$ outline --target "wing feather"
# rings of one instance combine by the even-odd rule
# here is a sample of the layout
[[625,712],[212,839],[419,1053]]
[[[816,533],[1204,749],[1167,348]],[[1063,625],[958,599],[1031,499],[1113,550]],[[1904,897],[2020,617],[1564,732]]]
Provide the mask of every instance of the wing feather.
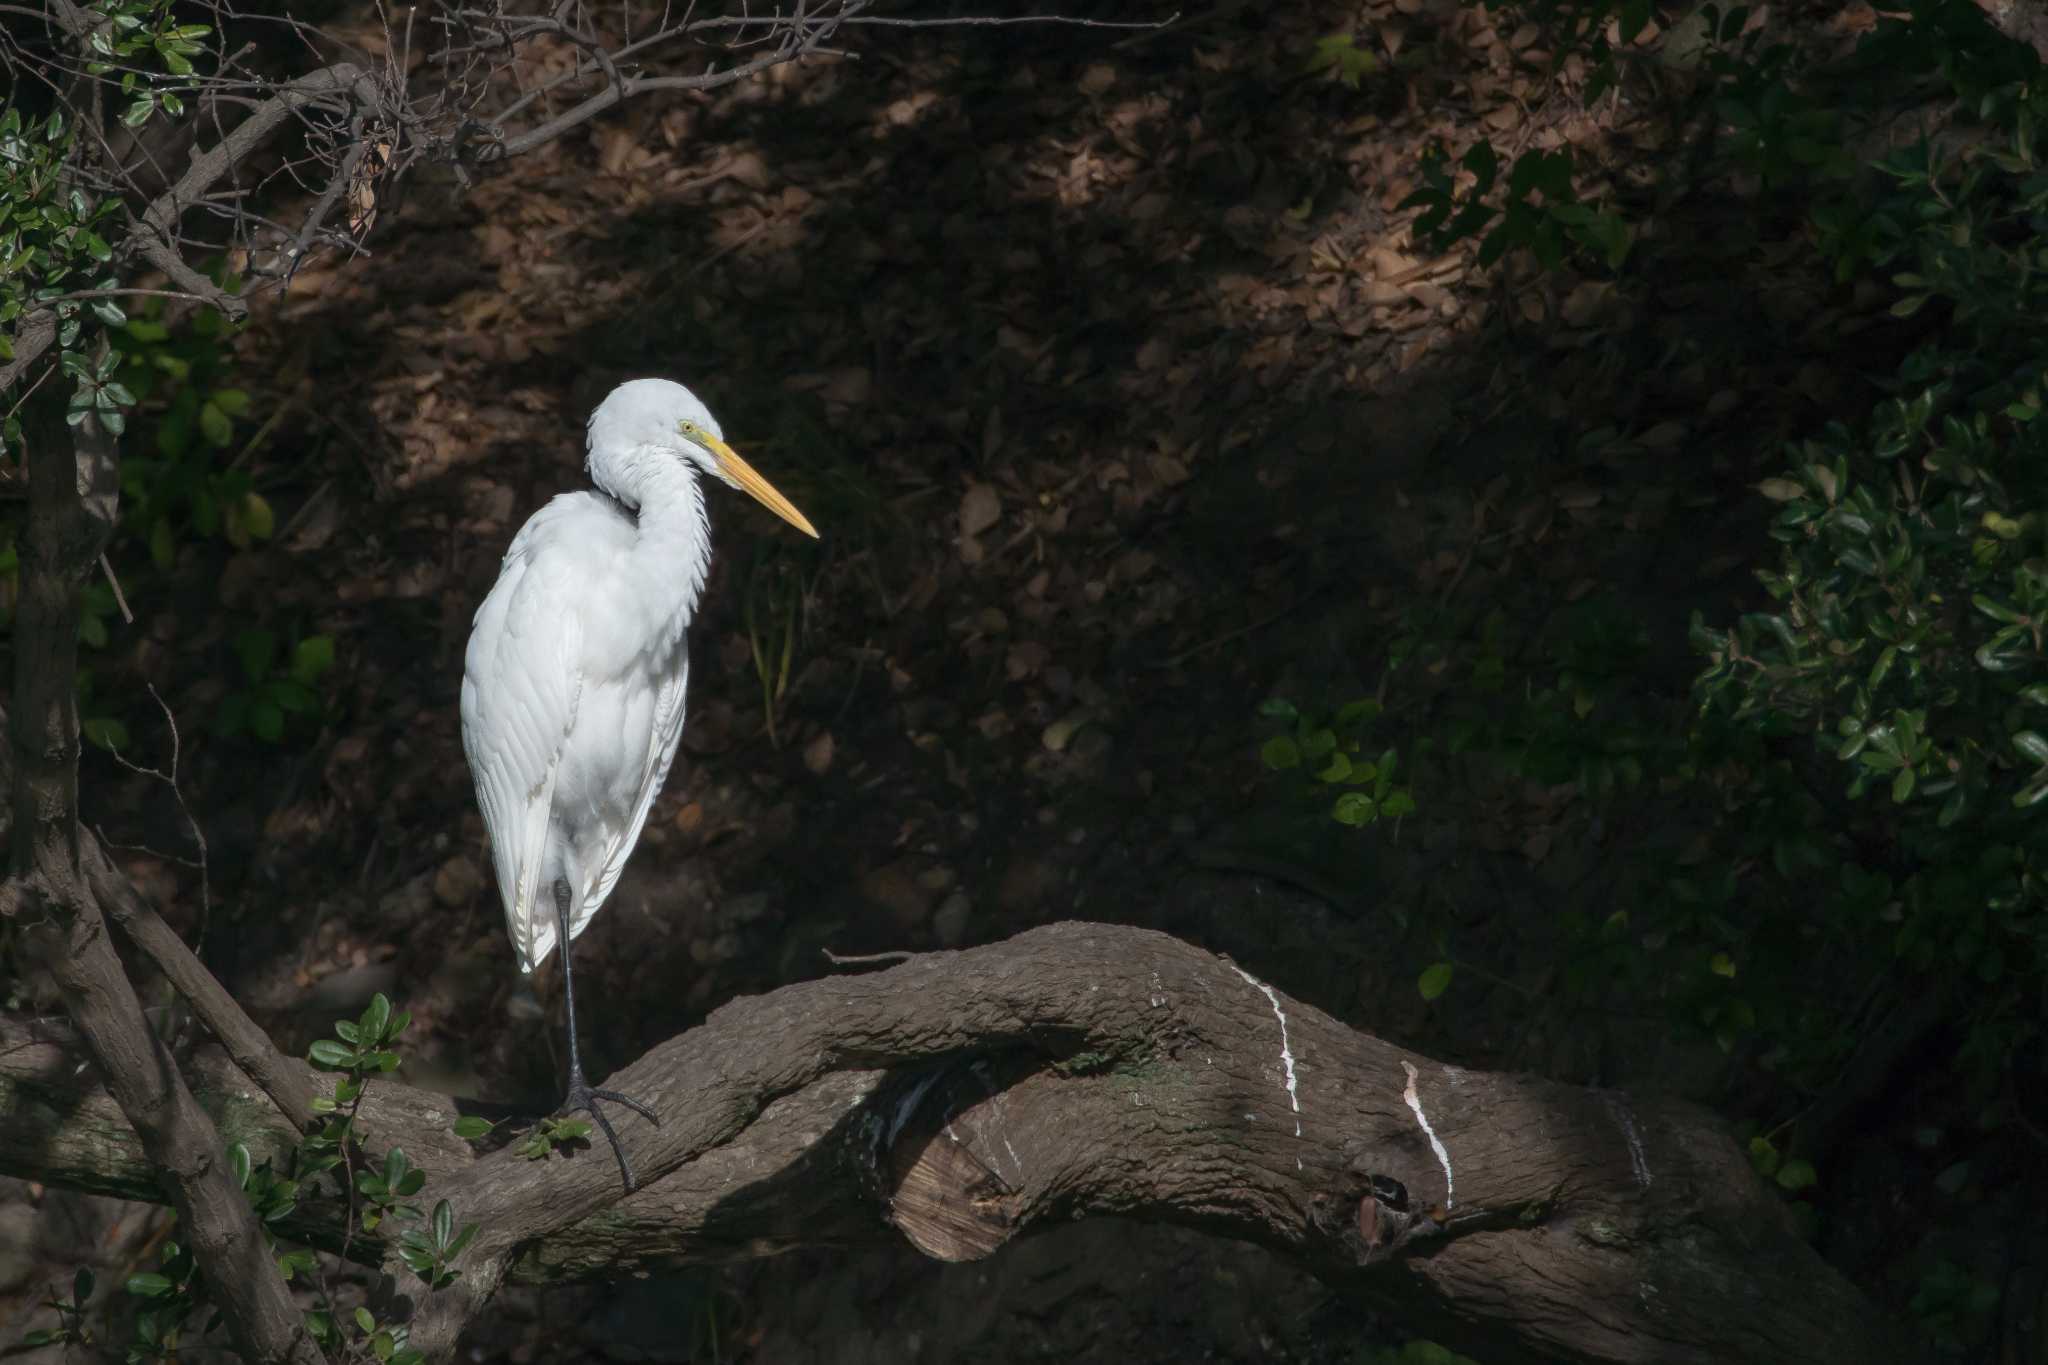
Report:
[[579,935],[611,892],[638,839],[652,805],[664,785],[676,754],[684,722],[688,671],[687,640],[677,642],[676,666],[664,676],[652,715],[642,779],[632,819],[605,842],[601,871],[572,918],[571,936]]
[[554,947],[556,928],[552,900],[540,883],[547,864],[554,786],[582,692],[582,624],[575,608],[572,558],[550,551],[571,541],[578,509],[570,498],[558,498],[533,516],[510,546],[497,582],[478,610],[466,653],[461,702],[463,740],[492,844],[492,855],[509,930],[522,971],[531,972]]

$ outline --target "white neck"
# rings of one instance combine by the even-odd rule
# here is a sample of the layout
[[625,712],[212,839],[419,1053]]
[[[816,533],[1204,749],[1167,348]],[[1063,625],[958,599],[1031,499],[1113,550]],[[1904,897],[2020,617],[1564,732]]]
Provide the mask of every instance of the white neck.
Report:
[[679,613],[686,618],[693,610],[707,577],[711,555],[710,529],[700,478],[686,457],[653,445],[638,445],[625,450],[594,453],[588,467],[596,487],[636,512],[639,531],[634,557],[645,562],[650,575],[649,589],[665,597],[680,594]]

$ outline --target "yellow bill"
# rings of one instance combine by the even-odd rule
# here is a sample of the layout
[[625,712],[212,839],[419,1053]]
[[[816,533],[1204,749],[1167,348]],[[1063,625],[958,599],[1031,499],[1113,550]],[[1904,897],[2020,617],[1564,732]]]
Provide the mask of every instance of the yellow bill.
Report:
[[698,437],[717,459],[724,473],[741,488],[788,523],[815,539],[819,534],[805,516],[758,472],[720,439],[705,433]]

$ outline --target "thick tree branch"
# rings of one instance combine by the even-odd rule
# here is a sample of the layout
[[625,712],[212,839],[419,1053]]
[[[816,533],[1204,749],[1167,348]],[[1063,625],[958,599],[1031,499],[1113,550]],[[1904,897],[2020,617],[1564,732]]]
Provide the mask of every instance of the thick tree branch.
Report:
[[13,864],[4,904],[21,926],[23,946],[58,988],[91,1058],[156,1169],[239,1348],[249,1360],[314,1365],[321,1359],[273,1263],[256,1217],[224,1160],[219,1134],[190,1093],[161,1041],[151,1031],[112,945],[82,862],[77,812],[76,602],[114,521],[116,469],[112,441],[94,420],[67,429],[62,407],[44,397],[31,404],[32,436],[26,447],[31,511],[22,538],[20,604],[14,629],[15,703],[11,709],[13,760]]
[[[623,1130],[649,1185],[625,1199],[603,1151],[535,1163],[507,1150],[472,1160],[449,1136],[454,1104],[399,1085],[373,1081],[364,1113],[370,1149],[401,1145],[431,1172],[424,1199],[450,1198],[460,1219],[484,1226],[456,1288],[432,1295],[403,1271],[390,1284],[414,1306],[414,1342],[442,1355],[501,1280],[614,1276],[668,1260],[723,1260],[900,1235],[949,1260],[986,1255],[1021,1232],[1102,1212],[1181,1223],[1262,1243],[1442,1339],[1491,1358],[1515,1353],[1591,1361],[1755,1361],[1895,1358],[1880,1313],[1815,1257],[1714,1119],[1686,1105],[1443,1066],[1347,1028],[1197,948],[1149,931],[1066,923],[968,952],[934,954],[865,978],[818,980],[731,1004],[613,1078],[658,1103],[664,1125]],[[107,1137],[111,1112],[65,1071],[66,1048],[0,1039],[0,1166],[44,1180],[80,1183],[80,1164],[139,1175],[133,1147]],[[234,1132],[284,1133],[257,1118],[233,1068],[217,1056],[194,1063],[195,1082]],[[309,1209],[302,1234],[329,1247],[339,1219],[334,1209]]]
[[243,1072],[261,1087],[284,1116],[301,1126],[312,1118],[311,1102],[316,1092],[303,1065],[281,1055],[263,1030],[250,1019],[181,938],[139,895],[131,883],[114,867],[92,834],[81,830],[81,861],[92,893],[126,938],[151,960],[189,1004]]

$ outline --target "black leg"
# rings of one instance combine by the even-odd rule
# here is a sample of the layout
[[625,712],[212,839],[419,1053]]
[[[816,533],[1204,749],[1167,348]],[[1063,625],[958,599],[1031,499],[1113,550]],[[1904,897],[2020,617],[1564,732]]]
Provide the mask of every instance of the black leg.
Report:
[[554,886],[558,926],[558,946],[562,962],[570,1064],[569,1087],[561,1112],[585,1112],[590,1114],[611,1145],[619,1166],[625,1190],[630,1193],[638,1187],[627,1157],[610,1122],[599,1107],[599,1101],[618,1103],[634,1111],[658,1127],[660,1121],[650,1108],[638,1101],[613,1091],[593,1089],[585,1082],[578,1045],[570,948],[569,888],[565,880],[558,879]]

